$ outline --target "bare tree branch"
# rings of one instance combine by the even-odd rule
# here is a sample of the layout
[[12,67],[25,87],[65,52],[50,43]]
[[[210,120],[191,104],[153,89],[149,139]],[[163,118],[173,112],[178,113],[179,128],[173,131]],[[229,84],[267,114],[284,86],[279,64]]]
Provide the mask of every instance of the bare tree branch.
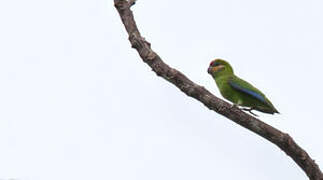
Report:
[[313,159],[299,146],[295,142],[288,134],[284,133],[277,129],[242,111],[235,107],[233,107],[228,103],[216,97],[203,87],[193,82],[182,73],[164,63],[158,55],[151,49],[150,44],[141,36],[134,19],[133,14],[130,8],[134,4],[135,0],[114,0],[115,6],[118,11],[120,16],[129,36],[129,40],[133,48],[135,48],[144,62],[148,64],[157,75],[160,76],[174,85],[187,95],[199,101],[211,110],[212,110],[224,116],[238,124],[261,136],[276,145],[296,162],[303,170],[311,180],[323,180],[323,174]]

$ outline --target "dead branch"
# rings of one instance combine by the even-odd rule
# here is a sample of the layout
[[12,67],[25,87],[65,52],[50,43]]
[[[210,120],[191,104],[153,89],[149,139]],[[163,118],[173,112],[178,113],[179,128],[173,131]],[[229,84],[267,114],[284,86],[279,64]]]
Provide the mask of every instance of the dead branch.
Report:
[[143,61],[149,65],[156,74],[173,84],[187,95],[199,101],[211,110],[212,110],[224,116],[238,124],[261,136],[276,145],[289,156],[298,164],[311,180],[323,180],[323,175],[317,164],[315,162],[290,136],[250,115],[249,115],[235,107],[232,108],[230,104],[212,94],[203,87],[193,82],[182,73],[164,63],[158,55],[151,49],[150,44],[141,36],[136,24],[133,14],[129,7],[135,4],[135,0],[114,0],[115,7],[118,11],[120,16],[129,36],[129,40],[132,47],[136,49]]

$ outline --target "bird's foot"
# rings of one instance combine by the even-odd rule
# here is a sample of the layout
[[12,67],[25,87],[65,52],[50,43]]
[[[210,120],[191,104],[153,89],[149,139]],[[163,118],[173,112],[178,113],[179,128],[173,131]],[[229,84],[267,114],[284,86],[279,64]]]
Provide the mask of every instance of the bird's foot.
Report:
[[242,108],[240,109],[248,112],[253,115],[257,117],[260,117],[258,115],[252,112],[252,110],[255,110],[252,108]]
[[238,108],[238,105],[236,104],[232,104],[230,108],[230,109],[237,108]]

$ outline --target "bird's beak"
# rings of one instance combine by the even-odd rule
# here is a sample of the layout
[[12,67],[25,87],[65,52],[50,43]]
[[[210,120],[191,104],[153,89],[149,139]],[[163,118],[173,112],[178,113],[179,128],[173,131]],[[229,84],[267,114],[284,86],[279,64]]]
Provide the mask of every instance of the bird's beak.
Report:
[[212,67],[210,66],[207,71],[209,74],[212,74]]

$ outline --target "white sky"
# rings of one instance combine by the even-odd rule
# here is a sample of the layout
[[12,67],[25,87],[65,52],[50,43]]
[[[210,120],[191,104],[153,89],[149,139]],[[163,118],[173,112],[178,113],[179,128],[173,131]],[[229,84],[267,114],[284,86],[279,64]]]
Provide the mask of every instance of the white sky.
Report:
[[[0,5],[0,143],[0,179],[39,180],[101,179],[122,180],[198,180],[231,179],[260,180],[284,179],[303,180],[307,177],[295,163],[274,145],[206,108],[199,102],[186,96],[171,84],[157,77],[130,46],[123,26],[111,0],[57,0],[53,1],[35,0],[1,0]],[[133,8],[138,25],[144,37],[151,42],[154,50],[170,65],[185,73],[191,79],[220,96],[215,84],[206,71],[210,61],[215,58],[224,58],[231,63],[237,75],[252,83],[266,94],[282,114],[275,116],[258,113],[264,121],[288,133],[323,167],[322,118],[322,94],[323,4],[323,0],[234,0],[176,1],[170,0],[156,1],[140,0]]]

